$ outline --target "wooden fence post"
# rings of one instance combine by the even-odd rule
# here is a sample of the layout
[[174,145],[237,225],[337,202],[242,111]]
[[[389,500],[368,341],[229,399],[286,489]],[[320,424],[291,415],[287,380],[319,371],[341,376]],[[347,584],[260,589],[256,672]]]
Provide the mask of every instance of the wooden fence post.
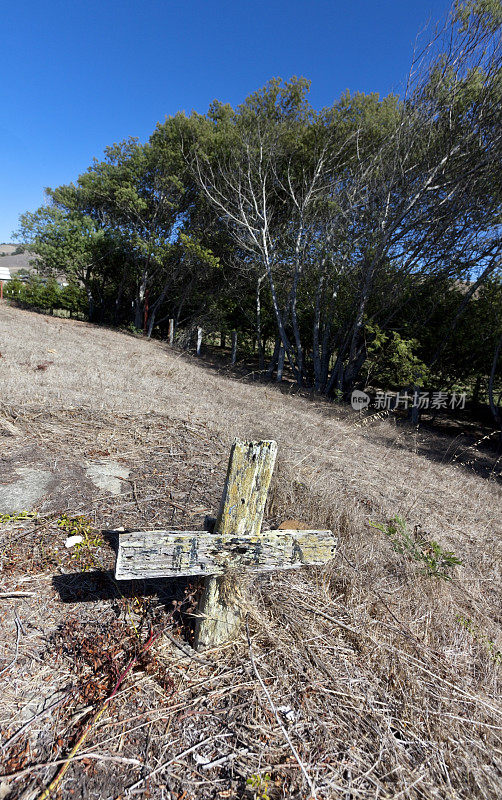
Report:
[[[260,532],[268,490],[274,467],[277,451],[277,443],[273,441],[247,442],[235,440],[231,451],[225,484],[219,512],[214,529],[214,534],[224,539],[239,536],[257,536]],[[242,613],[238,603],[239,593],[238,576],[230,574],[219,578],[211,577],[205,579],[204,589],[199,608],[199,616],[196,623],[195,646],[203,648],[209,645],[215,646],[231,639],[240,627]]]
[[232,337],[231,361],[232,366],[236,363],[237,353],[237,332],[234,330],[231,335]]
[[199,327],[198,326],[197,331],[196,356],[200,356],[200,355],[202,340],[203,329]]
[[170,346],[173,346],[174,340],[174,319],[170,318],[169,320],[168,327],[168,342]]

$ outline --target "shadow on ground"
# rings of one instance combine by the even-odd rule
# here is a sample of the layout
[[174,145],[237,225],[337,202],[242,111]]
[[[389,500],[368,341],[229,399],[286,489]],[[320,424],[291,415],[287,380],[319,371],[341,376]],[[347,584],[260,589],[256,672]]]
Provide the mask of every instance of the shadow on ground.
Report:
[[95,602],[99,600],[115,600],[126,598],[157,596],[160,603],[170,607],[175,603],[181,603],[186,597],[186,590],[194,583],[187,578],[163,579],[148,579],[121,581],[116,580],[112,570],[99,570],[53,576],[52,583],[59,595],[61,601],[65,603],[84,603]]

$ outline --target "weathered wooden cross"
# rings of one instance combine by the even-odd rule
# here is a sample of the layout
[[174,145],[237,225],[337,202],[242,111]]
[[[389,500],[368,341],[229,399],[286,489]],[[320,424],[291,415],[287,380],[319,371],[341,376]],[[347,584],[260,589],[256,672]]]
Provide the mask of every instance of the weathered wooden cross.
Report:
[[196,627],[196,647],[203,648],[220,644],[233,638],[240,626],[242,611],[239,605],[238,573],[249,571],[266,571],[295,568],[304,565],[322,564],[334,558],[338,541],[331,531],[301,530],[261,530],[268,490],[276,458],[277,446],[275,441],[248,442],[236,440],[232,447],[220,509],[212,531],[155,531],[125,532],[120,534],[115,570],[116,580],[186,576],[206,576]]

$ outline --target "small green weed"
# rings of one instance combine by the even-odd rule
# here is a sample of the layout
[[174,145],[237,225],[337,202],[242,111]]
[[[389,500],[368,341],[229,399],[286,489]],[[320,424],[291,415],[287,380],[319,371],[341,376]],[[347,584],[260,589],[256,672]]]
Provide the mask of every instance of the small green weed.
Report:
[[464,617],[461,615],[457,615],[456,619],[462,627],[469,631],[475,640],[483,645],[488,651],[491,659],[498,664],[502,664],[502,651],[496,648],[495,643],[474,624],[470,618]]
[[82,536],[82,541],[76,543],[73,547],[71,558],[77,560],[83,571],[97,567],[99,564],[96,559],[94,550],[102,545],[103,541],[99,534],[93,532],[92,524],[90,520],[84,516],[70,517],[64,513],[57,523],[58,527],[64,530],[68,536]]
[[463,564],[453,552],[444,550],[437,542],[427,540],[419,536],[417,529],[412,533],[408,530],[405,520],[396,515],[387,524],[370,521],[370,525],[385,534],[390,540],[395,551],[422,565],[421,572],[427,576],[445,580],[451,580],[453,567]]
[[126,331],[136,336],[141,336],[143,335],[143,331],[141,328],[137,328],[131,321],[125,328]]
[[266,773],[263,775],[256,773],[247,778],[246,783],[253,791],[255,800],[270,800],[268,793],[268,790],[271,779],[270,773]]
[[20,512],[16,512],[12,514],[4,514],[0,515],[0,523],[3,524],[26,520],[33,519],[37,517],[37,512],[28,512],[24,510]]

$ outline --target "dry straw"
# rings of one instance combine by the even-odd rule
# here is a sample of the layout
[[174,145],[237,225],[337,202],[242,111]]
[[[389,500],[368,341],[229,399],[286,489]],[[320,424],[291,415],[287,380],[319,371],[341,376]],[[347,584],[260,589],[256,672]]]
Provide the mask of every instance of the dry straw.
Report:
[[[154,673],[131,671],[116,696],[93,726],[59,786],[63,797],[99,797],[220,798],[241,796],[250,777],[272,775],[266,790],[271,798],[417,799],[498,798],[502,793],[502,705],[500,701],[502,503],[496,458],[461,434],[455,441],[379,419],[362,428],[355,413],[219,373],[155,343],[84,324],[34,315],[2,305],[0,314],[2,414],[21,434],[1,434],[3,463],[42,463],[47,466],[84,462],[96,450],[122,460],[132,471],[121,496],[68,494],[66,512],[88,514],[96,525],[201,527],[204,514],[216,511],[233,437],[278,439],[279,458],[267,514],[270,525],[292,517],[340,534],[340,556],[329,567],[261,577],[248,586],[249,636],[195,660],[171,643],[182,635],[176,628],[154,646],[156,657],[172,675],[173,691],[162,690]],[[51,636],[71,609],[84,631],[97,624],[110,631],[117,612],[127,631],[132,617],[140,634],[148,595],[128,600],[129,613],[89,579],[73,584],[90,602],[63,603],[51,583],[60,563],[71,573],[49,513],[36,528],[29,521],[4,532],[4,559],[20,553],[23,559],[5,579],[2,593],[27,592],[1,601],[2,669],[17,659],[2,677],[4,743],[22,730],[13,744],[26,754],[16,762],[8,747],[4,777],[15,794],[44,791],[67,759],[83,708],[55,702],[61,691],[86,677],[78,666],[51,653]],[[415,563],[395,551],[385,535],[369,526],[369,520],[382,522],[398,514],[462,560],[450,583],[421,575]],[[42,371],[34,371],[50,349],[54,364]],[[165,606],[148,610],[165,622]],[[14,607],[26,634],[18,631]],[[41,714],[44,697],[49,711]]]

